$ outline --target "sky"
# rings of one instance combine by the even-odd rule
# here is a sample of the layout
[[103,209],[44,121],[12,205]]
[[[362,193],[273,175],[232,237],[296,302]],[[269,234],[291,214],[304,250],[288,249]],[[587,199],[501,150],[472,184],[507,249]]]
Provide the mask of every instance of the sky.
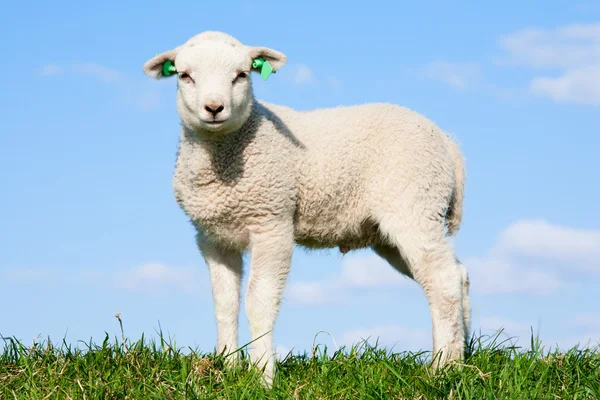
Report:
[[[193,229],[175,201],[171,183],[179,133],[175,101],[176,80],[153,80],[142,73],[142,64],[156,54],[177,46],[204,30],[226,31],[246,44],[270,47],[286,54],[289,62],[267,81],[252,79],[257,98],[302,110],[374,102],[394,102],[424,114],[457,140],[466,159],[467,178],[463,225],[452,244],[471,277],[472,331],[477,335],[494,335],[503,328],[501,339],[527,348],[533,331],[548,348],[594,345],[600,343],[600,179],[600,1],[467,3],[445,1],[397,2],[304,2],[178,2],[138,1],[6,3],[0,16],[4,72],[0,94],[0,334],[30,343],[37,338],[76,343],[122,335],[115,314],[120,313],[127,338],[155,337],[159,328],[178,345],[212,352],[217,340],[208,270],[195,246]],[[294,252],[292,268],[274,333],[278,353],[310,351],[314,343],[333,349],[366,339],[394,351],[431,351],[431,321],[426,298],[417,283],[401,276],[369,250],[341,254],[336,249],[311,252],[298,248]],[[250,341],[243,304],[240,319],[240,346]]]

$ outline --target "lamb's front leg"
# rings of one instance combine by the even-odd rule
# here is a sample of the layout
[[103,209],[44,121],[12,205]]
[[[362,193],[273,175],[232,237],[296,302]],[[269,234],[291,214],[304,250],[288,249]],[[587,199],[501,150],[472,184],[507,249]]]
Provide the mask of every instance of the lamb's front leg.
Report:
[[273,329],[279,308],[281,296],[285,286],[290,266],[293,247],[293,237],[291,225],[262,231],[253,234],[251,238],[251,269],[245,303],[251,334],[250,356],[251,362],[255,364],[260,368],[264,367],[264,382],[268,387],[272,386],[274,374],[275,361],[273,345]]
[[[212,284],[217,330],[217,353],[230,353],[238,350],[238,322],[240,302],[240,288],[242,273],[242,252],[222,248],[199,237],[198,244],[209,270]],[[234,365],[239,359],[239,352],[227,357],[229,365]]]

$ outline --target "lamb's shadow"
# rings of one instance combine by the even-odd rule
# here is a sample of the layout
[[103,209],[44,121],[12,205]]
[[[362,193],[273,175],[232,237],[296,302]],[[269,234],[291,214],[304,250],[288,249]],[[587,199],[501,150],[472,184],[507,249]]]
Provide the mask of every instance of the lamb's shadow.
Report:
[[305,146],[296,137],[286,124],[277,115],[267,108],[259,104],[260,110],[265,117],[276,127],[277,131],[291,141],[295,146],[305,150]]
[[258,118],[252,118],[258,114],[260,114],[273,124],[279,134],[283,135],[286,138],[295,146],[301,149],[305,148],[304,144],[300,142],[281,118],[267,108],[258,103],[254,103],[252,115],[239,132],[229,135],[221,141],[217,142],[211,149],[211,161],[220,180],[226,183],[235,183],[243,175],[244,169],[244,153],[248,145],[254,141],[260,126],[265,122]]

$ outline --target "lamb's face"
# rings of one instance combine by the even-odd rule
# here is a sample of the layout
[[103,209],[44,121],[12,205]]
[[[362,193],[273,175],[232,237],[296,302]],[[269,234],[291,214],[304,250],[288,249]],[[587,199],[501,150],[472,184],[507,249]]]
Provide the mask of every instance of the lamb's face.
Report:
[[239,129],[250,114],[252,102],[252,90],[250,78],[252,59],[245,48],[235,47],[222,42],[204,41],[196,45],[184,47],[178,54],[175,60],[178,77],[178,86],[177,101],[178,111],[184,123],[189,127],[197,131],[205,131],[225,134]]
[[269,62],[275,71],[285,64],[287,58],[283,54],[269,48],[245,46],[231,36],[218,32],[206,32],[192,38],[182,46],[158,55],[145,63],[144,70],[147,75],[157,78],[165,77],[163,70],[164,63],[171,60],[177,72],[171,75],[178,77],[177,108],[183,123],[189,128],[201,134],[216,136],[224,135],[238,130],[250,116],[253,98],[250,73],[257,70],[252,68],[252,61],[259,57]]

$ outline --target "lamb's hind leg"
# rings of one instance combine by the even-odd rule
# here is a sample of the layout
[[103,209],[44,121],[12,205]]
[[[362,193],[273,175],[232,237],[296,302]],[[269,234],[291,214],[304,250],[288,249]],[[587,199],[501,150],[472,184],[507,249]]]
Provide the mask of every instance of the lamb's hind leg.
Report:
[[465,321],[463,315],[463,282],[462,273],[457,263],[450,245],[441,226],[437,226],[433,221],[426,219],[409,224],[393,215],[386,215],[379,218],[380,230],[389,243],[397,247],[405,262],[412,276],[422,287],[428,299],[432,318],[434,367],[441,365],[450,360],[460,359],[464,356],[465,334]]
[[[375,253],[384,259],[398,271],[409,278],[414,279],[409,267],[397,248],[388,245],[381,244],[373,246],[372,248]],[[462,285],[462,297],[463,317],[465,336],[465,344],[468,343],[470,328],[470,322],[471,312],[469,294],[470,283],[468,273],[464,265],[457,259],[456,262],[461,273]]]
[[462,284],[462,301],[463,317],[465,336],[465,345],[468,343],[470,331],[470,327],[471,311],[469,295],[470,282],[467,270],[463,264],[457,259],[457,264],[461,274]]

